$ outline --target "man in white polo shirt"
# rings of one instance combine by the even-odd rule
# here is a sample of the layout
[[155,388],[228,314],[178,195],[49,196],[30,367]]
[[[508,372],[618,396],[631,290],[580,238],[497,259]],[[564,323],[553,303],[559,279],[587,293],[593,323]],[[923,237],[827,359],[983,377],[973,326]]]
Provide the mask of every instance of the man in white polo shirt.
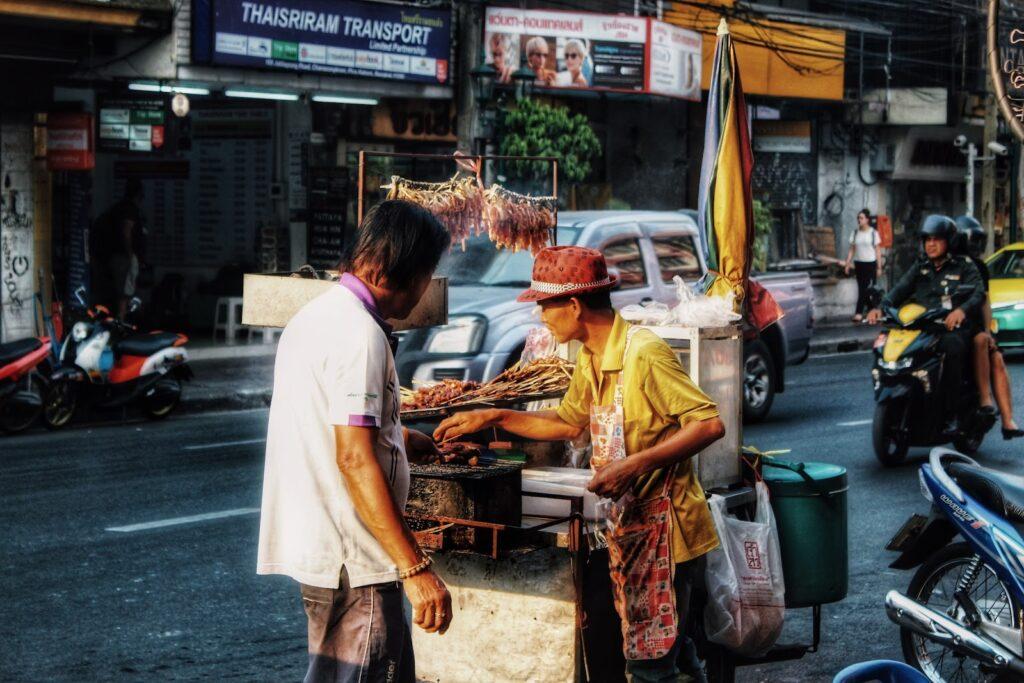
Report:
[[339,285],[305,305],[288,324],[279,341],[268,430],[257,573],[284,574],[298,580],[308,620],[309,664],[305,682],[415,681],[415,671],[410,632],[403,613],[403,588],[412,606],[414,623],[429,632],[445,632],[451,618],[450,596],[408,528],[402,515],[409,490],[408,451],[412,457],[436,449],[430,437],[401,428],[399,388],[394,360],[395,339],[386,320],[406,318],[424,294],[440,257],[450,244],[449,232],[428,212],[408,202],[386,201],[369,211],[346,261],[347,267]]

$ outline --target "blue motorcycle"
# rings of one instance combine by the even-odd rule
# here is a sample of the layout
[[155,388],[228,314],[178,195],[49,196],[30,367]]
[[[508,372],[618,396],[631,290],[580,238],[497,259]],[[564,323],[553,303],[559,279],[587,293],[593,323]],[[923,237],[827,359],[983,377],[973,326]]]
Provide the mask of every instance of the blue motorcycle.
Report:
[[935,682],[971,681],[997,682],[1024,681],[1024,635],[1021,612],[1024,596],[1024,478],[982,467],[972,458],[949,449],[935,448],[919,471],[921,493],[933,505],[930,516],[912,515],[886,547],[902,554],[890,566],[896,569],[917,569],[905,594],[890,590],[885,599],[887,614],[900,628],[904,659]]

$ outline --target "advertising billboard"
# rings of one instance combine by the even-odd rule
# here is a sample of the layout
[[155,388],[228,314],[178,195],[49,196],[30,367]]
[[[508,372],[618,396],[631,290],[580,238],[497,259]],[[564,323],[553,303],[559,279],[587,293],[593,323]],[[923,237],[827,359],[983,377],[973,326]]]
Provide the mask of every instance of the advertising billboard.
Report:
[[640,93],[644,92],[696,100],[700,98],[701,34],[647,18],[591,13],[488,7],[485,14],[484,60],[495,67],[499,84],[511,83],[513,73],[523,65],[535,73],[537,86],[553,88],[572,88]]
[[254,2],[246,0],[195,0],[196,10],[193,29],[193,59],[201,63],[409,81],[432,84],[448,84],[451,46],[451,11],[348,0],[287,0],[283,2]]

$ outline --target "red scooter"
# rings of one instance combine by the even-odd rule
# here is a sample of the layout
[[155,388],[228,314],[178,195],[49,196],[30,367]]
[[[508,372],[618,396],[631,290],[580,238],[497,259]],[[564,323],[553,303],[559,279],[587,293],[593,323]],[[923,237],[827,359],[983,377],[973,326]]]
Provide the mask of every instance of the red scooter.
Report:
[[48,386],[47,376],[49,371],[44,366],[51,353],[50,337],[34,337],[0,344],[0,430],[9,433],[24,431],[36,420],[42,409],[44,396]]
[[[43,417],[47,428],[56,429],[68,424],[81,404],[103,409],[125,407],[137,403],[150,418],[159,419],[170,415],[180,400],[183,380],[191,380],[192,372],[188,365],[187,335],[164,332],[139,333],[135,327],[117,319],[103,305],[85,309],[85,318],[74,323],[67,332],[60,348],[58,364],[52,373],[44,396]],[[133,299],[132,310],[138,309],[138,301]]]

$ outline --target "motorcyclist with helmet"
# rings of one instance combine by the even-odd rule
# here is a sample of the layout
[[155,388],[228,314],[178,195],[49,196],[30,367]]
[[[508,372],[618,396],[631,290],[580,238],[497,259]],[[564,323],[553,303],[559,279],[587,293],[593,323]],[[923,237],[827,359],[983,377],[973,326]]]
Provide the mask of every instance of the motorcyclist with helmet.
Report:
[[[900,279],[883,298],[881,306],[870,311],[867,317],[869,323],[876,324],[881,320],[883,308],[898,307],[911,300],[929,310],[942,308],[949,311],[943,322],[946,329],[938,344],[938,350],[944,354],[941,389],[944,401],[944,434],[952,436],[959,430],[956,409],[965,364],[972,341],[972,329],[966,312],[980,309],[984,296],[980,275],[977,268],[969,259],[952,256],[951,249],[958,232],[955,222],[949,216],[934,214],[926,217],[919,232],[926,257],[914,264]],[[954,306],[954,295],[959,304]]]
[[988,297],[989,281],[989,270],[981,257],[987,245],[987,235],[983,226],[973,217],[964,215],[954,219],[959,231],[954,252],[970,259],[979,270],[985,294],[981,309],[970,313],[973,334],[974,368],[979,394],[980,410],[986,417],[993,418],[996,413],[996,403],[1002,422],[1001,429],[1004,440],[1024,436],[1024,431],[1019,428],[1013,418],[1011,386],[1003,355],[990,332],[992,325],[991,303]]

